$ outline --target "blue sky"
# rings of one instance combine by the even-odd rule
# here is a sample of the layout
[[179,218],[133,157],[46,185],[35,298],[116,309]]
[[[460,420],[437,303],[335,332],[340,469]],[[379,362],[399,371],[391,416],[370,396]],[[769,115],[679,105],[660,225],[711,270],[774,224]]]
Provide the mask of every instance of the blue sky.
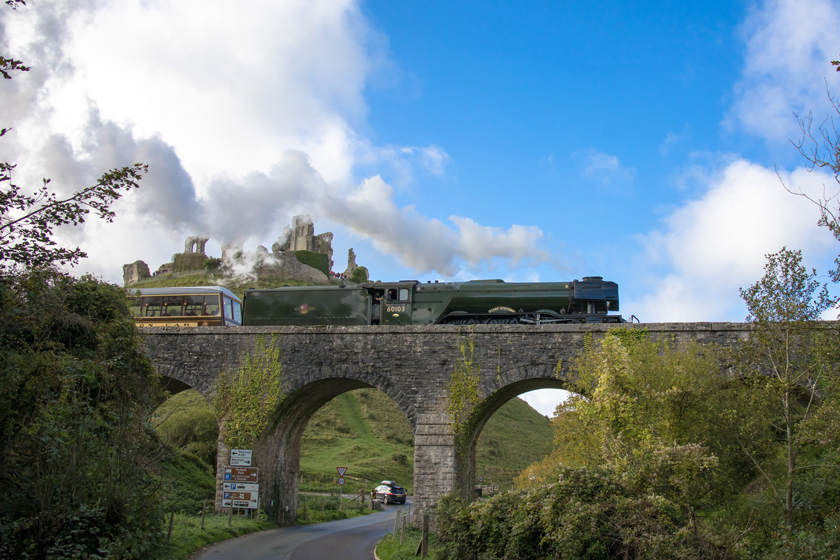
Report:
[[833,177],[806,171],[790,140],[800,137],[794,113],[813,111],[819,120],[831,110],[825,91],[840,92],[840,77],[828,62],[840,56],[840,4],[824,0],[744,2],[435,2],[264,0],[234,10],[219,0],[30,1],[26,7],[1,12],[0,43],[6,55],[27,60],[34,70],[0,87],[0,117],[16,134],[0,146],[4,160],[17,162],[20,183],[36,185],[47,175],[60,190],[82,187],[107,168],[144,160],[151,169],[140,190],[119,202],[116,222],[60,232],[65,242],[82,244],[91,255],[79,268],[119,283],[123,264],[143,258],[153,269],[170,258],[187,235],[210,235],[209,252],[219,254],[221,243],[271,246],[295,214],[310,214],[318,231],[334,231],[335,269],[342,270],[349,247],[378,280],[501,278],[512,281],[563,280],[598,274],[620,283],[623,313],[649,321],[738,321],[746,315],[737,290],[760,278],[765,254],[787,246],[804,250],[806,261],[824,273],[839,252],[836,240],[816,226],[817,208],[785,192],[779,180],[813,194],[838,191]]

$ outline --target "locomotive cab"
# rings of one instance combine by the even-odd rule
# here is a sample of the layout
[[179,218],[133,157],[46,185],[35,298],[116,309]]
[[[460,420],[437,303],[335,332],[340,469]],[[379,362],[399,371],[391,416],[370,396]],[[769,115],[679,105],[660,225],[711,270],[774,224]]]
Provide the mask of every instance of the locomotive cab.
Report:
[[412,303],[416,281],[404,281],[395,283],[385,283],[377,282],[371,285],[365,285],[372,297],[372,308],[371,318],[373,324],[394,325],[403,325],[412,324]]

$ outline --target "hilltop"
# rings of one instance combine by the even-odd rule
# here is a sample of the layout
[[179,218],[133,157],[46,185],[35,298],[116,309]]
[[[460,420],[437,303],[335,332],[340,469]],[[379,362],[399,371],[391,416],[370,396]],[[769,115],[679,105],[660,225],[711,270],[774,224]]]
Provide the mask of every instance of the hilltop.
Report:
[[209,237],[187,236],[183,252],[173,254],[171,262],[161,264],[152,274],[146,262],[140,260],[123,265],[123,281],[125,286],[130,288],[218,285],[226,287],[241,297],[246,288],[268,288],[286,285],[323,285],[340,282],[340,277],[354,283],[367,282],[369,277],[367,268],[356,265],[356,258],[352,248],[348,251],[347,268],[342,272],[334,272],[332,241],[334,235],[330,232],[315,234],[313,220],[307,215],[294,217],[291,227],[286,227],[282,236],[269,249],[261,245],[252,252],[245,251],[242,243],[224,243],[220,257],[209,256],[204,252]]

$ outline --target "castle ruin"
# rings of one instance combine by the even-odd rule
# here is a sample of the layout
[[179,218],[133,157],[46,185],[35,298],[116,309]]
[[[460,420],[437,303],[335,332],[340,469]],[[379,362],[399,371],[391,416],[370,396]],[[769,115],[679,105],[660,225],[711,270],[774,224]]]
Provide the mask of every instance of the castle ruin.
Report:
[[[245,267],[249,268],[249,273],[259,278],[271,278],[295,280],[313,283],[327,283],[330,279],[321,271],[299,262],[295,256],[295,251],[309,251],[327,255],[330,270],[334,267],[332,243],[333,235],[330,231],[316,235],[314,231],[314,223],[309,215],[293,216],[291,227],[284,228],[284,234],[271,246],[271,252],[263,246],[258,246],[254,252],[245,252],[242,242],[223,243],[221,259],[223,267],[238,271]],[[184,252],[173,255],[172,262],[163,264],[153,275],[159,275],[203,270],[208,257],[204,251],[209,238],[200,236],[190,236],[185,239]],[[151,276],[148,265],[141,260],[123,266],[123,280],[125,286],[133,285]],[[348,275],[356,268],[355,255],[351,249],[348,256]]]

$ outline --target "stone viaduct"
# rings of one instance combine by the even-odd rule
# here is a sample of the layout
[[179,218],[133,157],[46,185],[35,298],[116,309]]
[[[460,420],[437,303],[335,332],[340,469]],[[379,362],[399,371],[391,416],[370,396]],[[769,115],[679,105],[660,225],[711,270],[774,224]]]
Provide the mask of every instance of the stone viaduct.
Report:
[[[254,447],[254,461],[260,469],[260,506],[281,522],[295,519],[301,436],[309,419],[324,404],[341,393],[360,388],[377,388],[392,398],[408,420],[414,435],[414,500],[416,512],[432,511],[442,493],[456,492],[468,498],[475,483],[475,446],[484,424],[505,402],[524,392],[545,388],[564,388],[569,379],[571,362],[584,346],[586,335],[596,339],[615,326],[595,325],[479,325],[472,327],[424,326],[181,328],[144,328],[146,347],[171,393],[192,387],[211,400],[220,372],[236,373],[244,358],[256,354],[259,345],[274,343],[280,352],[282,390],[278,403],[271,422],[261,440]],[[661,324],[623,325],[623,328],[645,328],[653,338],[666,337],[677,342],[694,341],[732,347],[748,337],[748,325],[736,323],[669,323]],[[219,467],[226,465],[229,451],[224,441],[226,418],[220,418]],[[216,508],[221,509],[222,468],[218,470]],[[452,389],[453,378],[459,380],[457,395]]]

